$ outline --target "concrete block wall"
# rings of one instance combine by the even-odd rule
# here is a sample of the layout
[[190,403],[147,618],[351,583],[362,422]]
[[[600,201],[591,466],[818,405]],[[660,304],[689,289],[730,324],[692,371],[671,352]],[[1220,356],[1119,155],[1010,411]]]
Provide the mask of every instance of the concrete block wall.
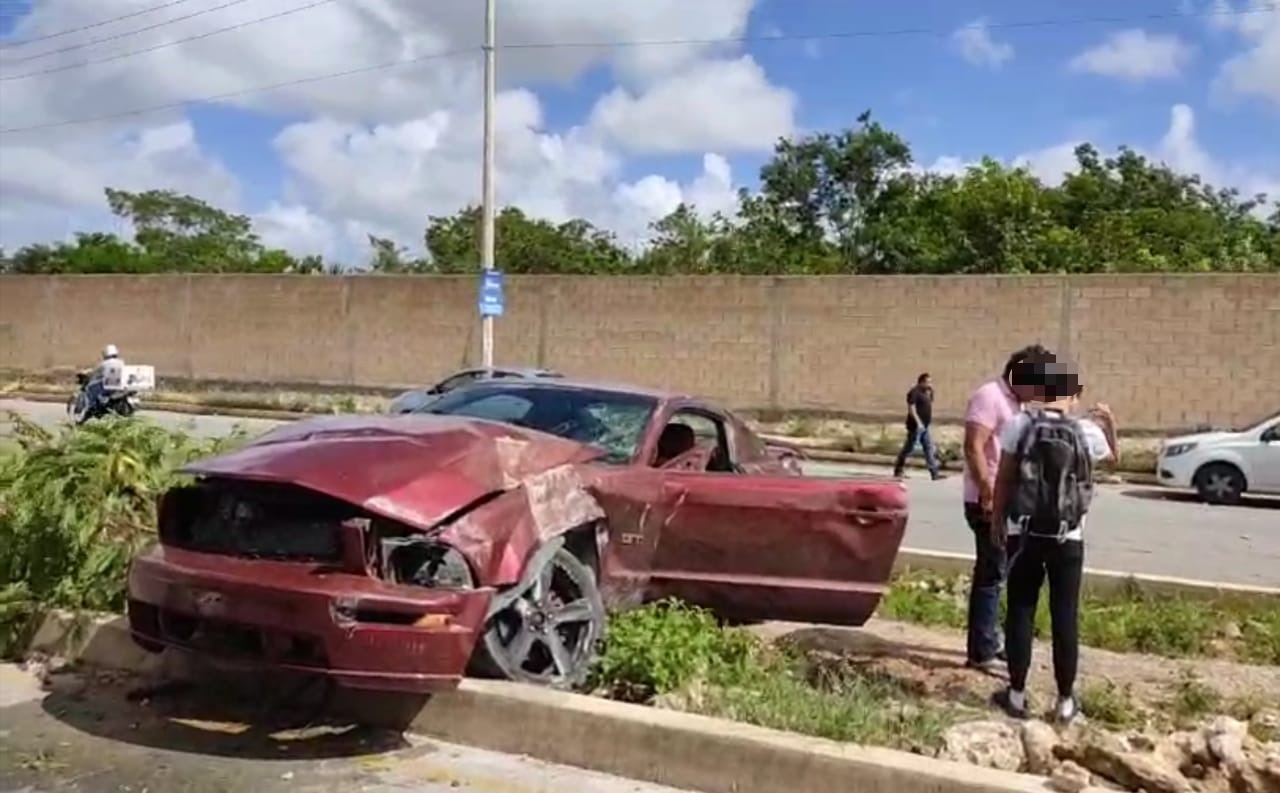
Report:
[[[1126,426],[1164,429],[1202,422],[1243,422],[1280,408],[1280,275],[1105,275],[1101,276],[777,277],[508,277],[506,313],[495,329],[500,362],[549,365],[584,377],[628,381],[703,394],[742,408],[810,409],[893,415],[903,412],[903,394],[922,370],[935,375],[941,417],[959,416],[970,388],[998,371],[1009,351],[1037,339],[1080,360],[1090,397],[1111,402]],[[475,277],[201,275],[111,276],[0,276],[0,369],[36,371],[90,364],[103,342],[116,342],[129,360],[155,364],[161,376],[255,382],[395,385],[425,383],[480,359]]]

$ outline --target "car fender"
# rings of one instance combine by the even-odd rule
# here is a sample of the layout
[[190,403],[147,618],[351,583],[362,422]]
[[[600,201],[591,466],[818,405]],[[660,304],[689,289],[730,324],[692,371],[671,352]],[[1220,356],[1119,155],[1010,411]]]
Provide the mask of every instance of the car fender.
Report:
[[[535,556],[546,549],[553,540],[562,540],[570,532],[588,526],[601,526],[606,516],[600,504],[590,492],[576,464],[564,464],[525,478],[518,485],[483,503],[445,526],[436,539],[457,549],[468,559],[480,585],[504,588],[517,583],[534,563]],[[595,533],[596,551],[602,555],[605,533],[597,529]]]
[[1247,483],[1251,473],[1247,461],[1235,450],[1231,448],[1211,448],[1200,450],[1200,456],[1196,458],[1192,478],[1193,482],[1199,471],[1207,465],[1217,463],[1226,463],[1232,465],[1241,471]]

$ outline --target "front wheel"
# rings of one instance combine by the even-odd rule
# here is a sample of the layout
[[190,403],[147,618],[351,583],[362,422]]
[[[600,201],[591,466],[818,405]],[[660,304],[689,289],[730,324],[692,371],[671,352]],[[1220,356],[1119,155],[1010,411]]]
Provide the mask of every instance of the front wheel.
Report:
[[1235,466],[1227,463],[1211,463],[1199,469],[1194,477],[1194,484],[1201,498],[1211,504],[1235,504],[1239,502],[1246,485],[1243,472]]
[[122,417],[130,417],[134,415],[136,411],[136,407],[130,398],[120,398],[113,403],[112,408],[116,414]]
[[482,671],[514,681],[564,689],[576,688],[585,682],[605,633],[607,614],[592,569],[562,547],[544,563],[536,576],[518,592],[508,590],[501,594],[513,597],[510,604],[492,616],[486,624],[478,648],[478,665]]

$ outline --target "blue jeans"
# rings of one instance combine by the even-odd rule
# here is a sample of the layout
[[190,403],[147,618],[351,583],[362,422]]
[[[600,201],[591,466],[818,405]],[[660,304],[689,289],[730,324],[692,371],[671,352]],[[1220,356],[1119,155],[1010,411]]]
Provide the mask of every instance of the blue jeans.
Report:
[[992,541],[990,520],[978,504],[966,502],[964,506],[965,519],[974,535],[975,547],[975,561],[968,607],[968,628],[967,653],[969,661],[980,663],[991,661],[1001,649],[1001,641],[998,632],[999,606],[1002,586],[1007,572],[1007,560],[1005,550]]
[[913,430],[909,426],[907,437],[895,463],[895,474],[901,474],[905,466],[906,459],[913,451],[918,442],[922,447],[925,455],[927,468],[933,476],[937,476],[939,472],[936,449],[928,427],[926,426]]

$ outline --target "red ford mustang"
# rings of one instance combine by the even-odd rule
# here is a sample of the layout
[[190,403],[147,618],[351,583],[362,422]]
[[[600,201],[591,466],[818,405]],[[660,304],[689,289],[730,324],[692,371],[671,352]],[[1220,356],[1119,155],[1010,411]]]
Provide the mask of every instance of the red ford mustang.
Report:
[[323,417],[279,426],[239,450],[187,466],[196,483],[171,489],[160,502],[159,543],[133,561],[129,575],[129,619],[136,642],[153,651],[173,645],[223,663],[271,666],[324,674],[349,687],[423,692],[453,687],[469,668],[527,682],[570,688],[584,680],[606,628],[607,611],[673,595],[735,621],[782,620],[861,625],[877,607],[906,529],[908,495],[900,483],[885,479],[829,479],[802,476],[796,450],[766,443],[731,413],[697,399],[636,388],[557,381],[488,381],[448,394],[412,415]]

